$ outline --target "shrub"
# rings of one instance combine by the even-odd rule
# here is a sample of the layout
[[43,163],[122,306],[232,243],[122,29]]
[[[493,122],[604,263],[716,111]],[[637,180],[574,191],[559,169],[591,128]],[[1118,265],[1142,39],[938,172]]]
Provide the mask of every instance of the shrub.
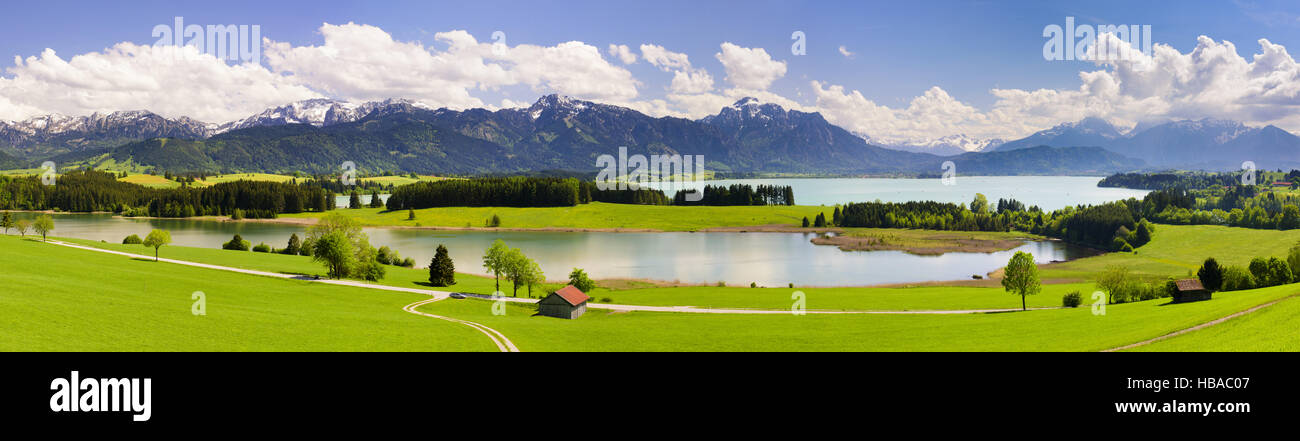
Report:
[[1267,260],[1261,257],[1255,257],[1250,262],[1248,266],[1249,271],[1255,280],[1257,287],[1264,287],[1268,286],[1268,266]]
[[1294,277],[1289,265],[1284,261],[1277,257],[1270,257],[1267,262],[1268,274],[1268,279],[1269,285],[1273,286],[1287,284],[1292,282]]
[[128,244],[137,245],[143,243],[142,239],[136,234],[132,234],[123,239],[122,244]]
[[1118,237],[1113,237],[1111,245],[1111,251],[1124,251],[1125,247],[1129,247],[1128,251],[1132,250],[1131,246],[1124,238]]
[[270,246],[264,243],[259,243],[258,245],[253,247],[252,250],[253,252],[268,253],[271,251]]
[[1228,266],[1223,268],[1223,274],[1222,291],[1232,291],[1254,289],[1256,284],[1253,275],[1245,269],[1238,266]]
[[413,258],[408,257],[396,264],[399,266],[407,268],[413,268],[415,264],[415,262]]
[[1082,302],[1082,298],[1080,292],[1074,291],[1064,295],[1063,298],[1062,303],[1064,307],[1075,308],[1079,306]]
[[758,287],[756,283],[757,282],[751,282],[750,287],[752,288],[756,288]]
[[585,271],[579,268],[574,268],[569,277],[569,283],[581,291],[586,292],[590,292],[596,288],[596,284],[585,272]]
[[375,257],[375,260],[382,264],[388,265],[393,264],[393,258],[395,254],[388,246],[382,246],[378,251]]
[[226,250],[248,251],[251,245],[249,241],[243,240],[241,236],[237,234],[235,234],[232,239],[232,240],[224,244],[223,244],[222,248]]

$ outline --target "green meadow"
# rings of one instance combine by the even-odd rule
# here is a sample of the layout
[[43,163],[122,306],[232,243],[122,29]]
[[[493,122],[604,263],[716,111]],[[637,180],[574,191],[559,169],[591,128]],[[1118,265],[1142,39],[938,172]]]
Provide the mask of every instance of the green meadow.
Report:
[[[814,219],[819,212],[831,217],[833,207],[807,206],[663,206],[601,203],[596,202],[570,207],[445,207],[414,210],[416,219],[408,220],[408,211],[386,211],[380,208],[343,209],[331,211],[355,218],[365,226],[430,227],[483,227],[488,219],[495,215],[501,219],[500,228],[605,229],[636,229],[670,231],[692,231],[718,227],[747,227],[765,225],[799,226],[804,217]],[[323,213],[282,214],[281,218],[319,218]]]
[[[983,314],[788,314],[746,315],[646,312],[613,312],[592,308],[580,319],[571,321],[535,316],[530,305],[508,305],[505,316],[492,315],[490,301],[449,299],[420,307],[425,312],[478,322],[502,332],[524,351],[709,351],[770,350],[813,351],[1092,351],[1113,348],[1169,334],[1300,292],[1297,284],[1246,291],[1216,293],[1214,300],[1176,305],[1165,299],[1106,306],[1104,314],[1095,314],[1089,304],[1094,272],[1112,264],[1131,265],[1140,274],[1154,278],[1183,275],[1209,254],[1229,264],[1243,264],[1254,255],[1282,255],[1300,233],[1199,226],[1187,227],[1161,225],[1154,241],[1133,254],[1110,254],[1044,266],[1044,279],[1068,276],[1072,281],[1045,285],[1042,294],[1029,297],[1029,306],[1057,306],[1063,293],[1076,290],[1085,293],[1084,307]],[[7,287],[0,295],[0,326],[8,337],[0,342],[0,350],[122,350],[169,351],[352,350],[495,351],[490,341],[469,327],[401,311],[403,306],[425,298],[420,295],[270,278],[149,261],[150,251],[141,246],[74,240],[69,241],[139,254],[137,258],[72,249],[11,236],[0,237],[0,263]],[[630,289],[596,289],[591,296],[623,304],[789,309],[793,290],[805,292],[808,310],[859,310],[883,311],[1015,308],[1020,299],[996,287],[922,285],[913,287],[827,288],[659,287],[632,284]],[[1296,350],[1300,339],[1293,331],[1300,322],[1300,299],[1288,299],[1266,309],[1201,330],[1142,346],[1134,350]],[[162,257],[291,274],[321,275],[323,268],[307,257],[169,246],[161,250]],[[428,288],[426,270],[389,267],[384,285],[481,293],[492,292],[493,279],[459,273],[458,285],[448,288]],[[206,294],[207,316],[195,316],[190,313],[195,290]],[[478,262],[457,262],[464,271]]]
[[[190,267],[116,255],[74,249],[11,236],[0,236],[0,268],[4,275],[4,288],[0,292],[0,328],[6,338],[0,339],[0,351],[482,351],[495,349],[491,342],[469,327],[403,312],[402,306],[427,298],[422,295],[286,280]],[[197,316],[192,313],[194,292],[204,292],[206,315]]]

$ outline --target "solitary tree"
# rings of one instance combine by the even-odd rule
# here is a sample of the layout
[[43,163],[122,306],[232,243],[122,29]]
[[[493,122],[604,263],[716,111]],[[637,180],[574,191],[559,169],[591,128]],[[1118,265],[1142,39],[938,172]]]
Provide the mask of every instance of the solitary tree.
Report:
[[355,265],[356,257],[351,243],[345,233],[341,231],[334,231],[324,235],[315,241],[313,249],[313,261],[325,263],[327,270],[327,276],[333,278],[342,278],[348,275],[349,268]]
[[4,231],[6,235],[8,230],[15,227],[15,221],[10,211],[5,211],[0,219],[0,227],[3,227]]
[[1220,291],[1223,283],[1223,268],[1219,265],[1215,259],[1211,257],[1206,259],[1197,273],[1198,278],[1205,289],[1212,291]]
[[450,257],[447,249],[444,245],[440,244],[437,248],[429,268],[430,275],[429,280],[432,285],[443,287],[455,284],[455,274],[454,263]]
[[581,291],[585,292],[589,292],[595,288],[595,283],[585,272],[585,271],[579,268],[574,268],[569,277],[569,283]]
[[1040,293],[1041,287],[1038,272],[1032,254],[1018,251],[1010,260],[1004,271],[1004,276],[1001,283],[1005,290],[1022,297],[1022,310],[1027,310],[1025,296]]
[[371,200],[368,206],[370,208],[378,208],[383,207],[383,203],[379,193],[377,190],[372,192]]
[[509,249],[501,239],[497,239],[486,251],[483,257],[483,264],[485,268],[494,275],[496,291],[500,291],[499,284],[499,276],[503,273],[505,261]]
[[349,208],[352,209],[361,208],[362,204],[360,200],[359,195],[356,191],[352,191],[350,195],[349,202]]
[[54,223],[52,217],[48,215],[41,215],[36,218],[33,227],[36,232],[42,236],[42,240],[45,241],[48,233],[54,230]]
[[14,228],[19,232],[21,236],[25,237],[25,233],[27,232],[30,227],[30,223],[26,220],[20,219],[15,222]]
[[408,219],[406,220],[415,220],[416,216],[413,210],[413,208],[408,208]]
[[160,248],[165,245],[170,244],[171,240],[171,237],[169,232],[165,230],[153,229],[146,237],[143,242],[144,246],[155,248],[155,261],[158,261],[158,253]]
[[285,254],[294,255],[298,255],[302,250],[302,245],[301,240],[295,233],[292,234],[284,251],[282,252]]
[[809,219],[805,216],[802,220],[802,227],[804,228],[808,228],[810,225]]

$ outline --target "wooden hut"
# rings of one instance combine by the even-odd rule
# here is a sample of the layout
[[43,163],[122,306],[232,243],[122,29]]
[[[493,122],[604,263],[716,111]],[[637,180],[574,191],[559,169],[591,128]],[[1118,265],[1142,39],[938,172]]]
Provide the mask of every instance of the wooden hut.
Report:
[[1172,296],[1175,303],[1179,303],[1206,300],[1211,299],[1211,292],[1204,287],[1198,279],[1182,279],[1175,281],[1176,289]]
[[572,285],[569,285],[541,299],[538,303],[538,312],[542,315],[552,317],[568,319],[575,319],[581,316],[587,310],[587,303],[591,298]]

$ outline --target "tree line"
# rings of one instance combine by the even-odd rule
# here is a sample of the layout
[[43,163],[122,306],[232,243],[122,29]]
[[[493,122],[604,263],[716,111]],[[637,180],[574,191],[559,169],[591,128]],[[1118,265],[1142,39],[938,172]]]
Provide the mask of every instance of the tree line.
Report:
[[0,209],[39,210],[59,210],[73,212],[113,212],[129,216],[142,215],[158,217],[183,217],[209,215],[221,215],[269,218],[282,213],[330,210],[334,205],[333,194],[319,186],[289,182],[234,181],[201,188],[158,189],[119,181],[114,173],[90,170],[68,172],[58,177],[55,185],[44,185],[38,176],[12,177],[0,176]]
[[688,196],[697,193],[699,190],[683,190],[676,192],[673,198],[673,205],[700,206],[744,206],[767,205],[779,205],[794,206],[795,202],[792,186],[759,185],[755,186],[744,184],[733,184],[728,186],[720,186],[706,185],[703,190],[703,194],[698,201],[688,200]]

